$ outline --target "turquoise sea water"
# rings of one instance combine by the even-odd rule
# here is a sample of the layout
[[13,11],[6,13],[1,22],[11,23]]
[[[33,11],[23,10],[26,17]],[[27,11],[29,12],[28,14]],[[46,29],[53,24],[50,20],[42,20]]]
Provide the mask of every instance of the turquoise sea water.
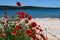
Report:
[[3,17],[5,15],[3,14],[5,11],[8,12],[8,16],[11,17],[12,15],[16,15],[16,13],[20,11],[20,12],[24,12],[31,15],[33,18],[37,18],[35,17],[40,18],[44,18],[49,17],[56,18],[60,18],[60,9],[31,9],[27,10],[0,10],[0,17]]

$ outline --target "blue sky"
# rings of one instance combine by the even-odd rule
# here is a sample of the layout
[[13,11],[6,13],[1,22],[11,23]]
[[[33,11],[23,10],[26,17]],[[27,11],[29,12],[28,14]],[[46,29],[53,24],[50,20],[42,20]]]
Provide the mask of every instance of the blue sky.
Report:
[[16,6],[16,2],[18,1],[21,2],[22,6],[35,6],[48,7],[60,7],[60,0],[0,0],[0,5],[7,5]]

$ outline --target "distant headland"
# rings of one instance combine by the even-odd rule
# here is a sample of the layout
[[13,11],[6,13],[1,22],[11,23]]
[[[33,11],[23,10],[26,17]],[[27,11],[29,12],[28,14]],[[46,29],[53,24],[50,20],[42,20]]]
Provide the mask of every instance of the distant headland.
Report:
[[0,4],[0,10],[14,10],[25,9],[60,9],[58,6],[58,8],[46,7],[42,7],[30,6],[23,6],[19,7],[15,6],[1,6]]

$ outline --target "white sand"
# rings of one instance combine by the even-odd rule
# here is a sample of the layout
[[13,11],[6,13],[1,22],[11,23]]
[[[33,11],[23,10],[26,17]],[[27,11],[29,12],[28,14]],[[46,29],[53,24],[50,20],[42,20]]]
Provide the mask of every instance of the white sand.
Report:
[[45,30],[46,27],[48,31],[47,32],[49,40],[60,40],[60,19],[56,18],[33,18],[32,21],[34,21],[38,23],[40,26],[41,24],[41,27]]

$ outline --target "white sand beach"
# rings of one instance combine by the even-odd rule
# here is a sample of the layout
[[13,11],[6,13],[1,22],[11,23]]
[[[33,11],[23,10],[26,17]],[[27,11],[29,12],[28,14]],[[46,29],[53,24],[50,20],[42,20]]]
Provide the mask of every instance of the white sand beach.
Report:
[[47,32],[49,40],[60,40],[60,19],[56,18],[33,18],[32,21],[34,21],[40,25],[41,25],[41,26],[45,31],[45,28],[47,28]]

